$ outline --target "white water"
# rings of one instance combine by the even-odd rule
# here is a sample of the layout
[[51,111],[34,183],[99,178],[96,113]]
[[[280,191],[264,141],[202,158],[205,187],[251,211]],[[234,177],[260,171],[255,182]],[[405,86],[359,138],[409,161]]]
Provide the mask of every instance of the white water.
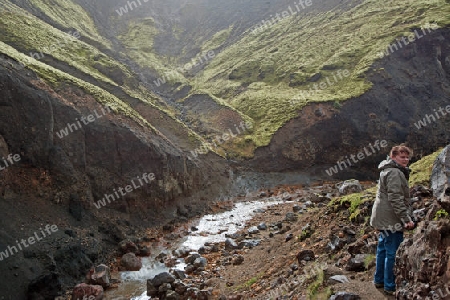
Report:
[[[240,230],[245,226],[245,222],[252,218],[256,209],[264,209],[271,205],[283,202],[281,199],[269,198],[265,201],[260,201],[242,202],[236,203],[232,210],[212,215],[206,215],[195,223],[191,224],[197,227],[198,231],[192,232],[186,237],[180,240],[173,249],[152,249],[152,253],[158,254],[164,251],[168,253],[175,249],[185,247],[190,249],[196,251],[207,242],[215,243],[225,241],[225,235],[234,233]],[[164,264],[159,262],[153,257],[142,259],[143,266],[140,271],[132,272],[119,272],[122,282],[117,289],[113,289],[106,291],[105,295],[107,300],[147,300],[151,298],[146,295],[146,285],[147,279],[151,279],[159,273],[170,270]],[[185,264],[181,259],[174,269],[184,270]],[[159,252],[154,250],[160,250]]]

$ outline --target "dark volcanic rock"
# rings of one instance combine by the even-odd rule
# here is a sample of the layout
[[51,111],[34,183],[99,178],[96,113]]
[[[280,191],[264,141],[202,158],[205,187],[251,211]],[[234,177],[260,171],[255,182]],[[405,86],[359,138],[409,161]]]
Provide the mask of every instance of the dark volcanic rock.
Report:
[[43,274],[36,278],[37,279],[32,280],[28,287],[28,299],[32,300],[49,299],[53,299],[58,296],[62,285],[59,275],[53,272],[51,273],[47,273]]

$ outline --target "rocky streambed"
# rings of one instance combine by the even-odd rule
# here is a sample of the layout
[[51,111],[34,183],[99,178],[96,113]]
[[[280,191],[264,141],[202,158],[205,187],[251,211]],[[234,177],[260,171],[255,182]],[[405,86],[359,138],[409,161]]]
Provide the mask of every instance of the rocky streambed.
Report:
[[[367,223],[374,200],[374,183],[365,183],[361,185],[356,181],[350,181],[345,185],[332,183],[306,187],[283,186],[273,191],[263,191],[236,204],[231,210],[208,215],[175,228],[167,228],[162,237],[147,244],[150,256],[135,259],[140,271],[112,272],[112,278],[121,282],[110,284],[104,293],[99,289],[95,299],[129,299],[138,300],[159,299],[270,299],[307,299],[314,296],[318,299],[386,299],[381,290],[377,290],[371,282],[373,275],[377,234]],[[424,210],[428,220],[435,212],[438,204],[427,187],[414,187],[412,191],[415,210]],[[142,244],[131,241],[120,243],[122,255],[134,256],[133,250],[145,250]],[[421,226],[436,226],[437,221],[420,222]],[[445,258],[445,250],[434,249],[434,253]],[[407,252],[399,261],[403,263],[409,257]],[[405,239],[411,238],[414,233],[406,233]],[[428,292],[422,289],[422,293],[432,293],[431,285]],[[349,195],[338,200],[334,197],[345,195]],[[399,280],[407,279],[399,273]],[[118,265],[123,267],[123,256]],[[415,251],[418,260],[420,251]],[[416,237],[421,232],[414,232]],[[90,284],[99,283],[94,280]]]

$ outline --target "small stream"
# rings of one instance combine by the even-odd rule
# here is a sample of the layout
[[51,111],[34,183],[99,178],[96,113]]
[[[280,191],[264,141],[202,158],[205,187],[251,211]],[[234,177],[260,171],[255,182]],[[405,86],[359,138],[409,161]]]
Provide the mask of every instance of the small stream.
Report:
[[[117,289],[112,289],[105,291],[106,300],[147,300],[151,298],[146,295],[146,282],[158,274],[165,271],[171,270],[154,258],[161,252],[171,253],[171,251],[181,247],[185,247],[190,249],[196,251],[207,242],[215,243],[225,241],[225,235],[234,233],[240,230],[245,226],[245,222],[252,218],[255,213],[266,208],[271,205],[284,202],[278,198],[267,198],[263,200],[236,203],[232,210],[216,214],[203,216],[201,219],[194,221],[190,225],[198,228],[198,231],[191,232],[186,236],[175,242],[171,248],[151,248],[152,256],[143,258],[142,259],[143,266],[140,271],[134,272],[120,272],[120,277],[122,282]],[[181,258],[173,269],[184,270],[185,264]]]

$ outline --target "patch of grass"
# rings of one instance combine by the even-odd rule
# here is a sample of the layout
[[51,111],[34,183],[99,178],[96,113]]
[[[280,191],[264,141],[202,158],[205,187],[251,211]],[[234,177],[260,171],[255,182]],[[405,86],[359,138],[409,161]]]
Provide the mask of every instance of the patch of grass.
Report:
[[411,172],[409,182],[409,184],[411,187],[415,185],[430,185],[430,180],[432,169],[433,164],[439,154],[443,150],[440,148],[439,150],[429,155],[423,157],[418,161],[410,165]]
[[346,195],[341,197],[337,197],[333,199],[328,204],[329,207],[337,206],[338,205],[342,207],[347,207],[350,214],[349,220],[352,221],[356,219],[359,215],[361,211],[360,206],[366,202],[374,200],[376,194],[377,186],[370,188],[359,193],[355,193]]
[[365,258],[364,262],[364,266],[366,270],[367,270],[370,264],[375,260],[376,256],[377,255],[371,254],[370,254]]
[[31,4],[37,8],[56,23],[68,29],[73,28],[79,31],[81,35],[99,43],[107,48],[111,48],[111,43],[100,35],[94,22],[87,11],[73,1],[63,0],[30,0]]
[[236,290],[240,290],[245,288],[249,288],[255,283],[262,277],[264,273],[262,272],[258,274],[256,275],[258,276],[253,277],[244,283],[240,285],[235,288]]
[[324,281],[324,272],[323,270],[319,270],[317,275],[315,281],[310,284],[307,288],[307,293],[308,299],[316,299],[316,295],[320,287],[323,285]]
[[212,38],[202,45],[202,52],[216,49],[220,47],[228,38],[233,29],[233,25],[228,28],[220,31],[214,34]]
[[445,210],[443,209],[441,209],[437,211],[433,220],[437,221],[438,220],[443,218],[447,218],[449,217],[449,213]]

